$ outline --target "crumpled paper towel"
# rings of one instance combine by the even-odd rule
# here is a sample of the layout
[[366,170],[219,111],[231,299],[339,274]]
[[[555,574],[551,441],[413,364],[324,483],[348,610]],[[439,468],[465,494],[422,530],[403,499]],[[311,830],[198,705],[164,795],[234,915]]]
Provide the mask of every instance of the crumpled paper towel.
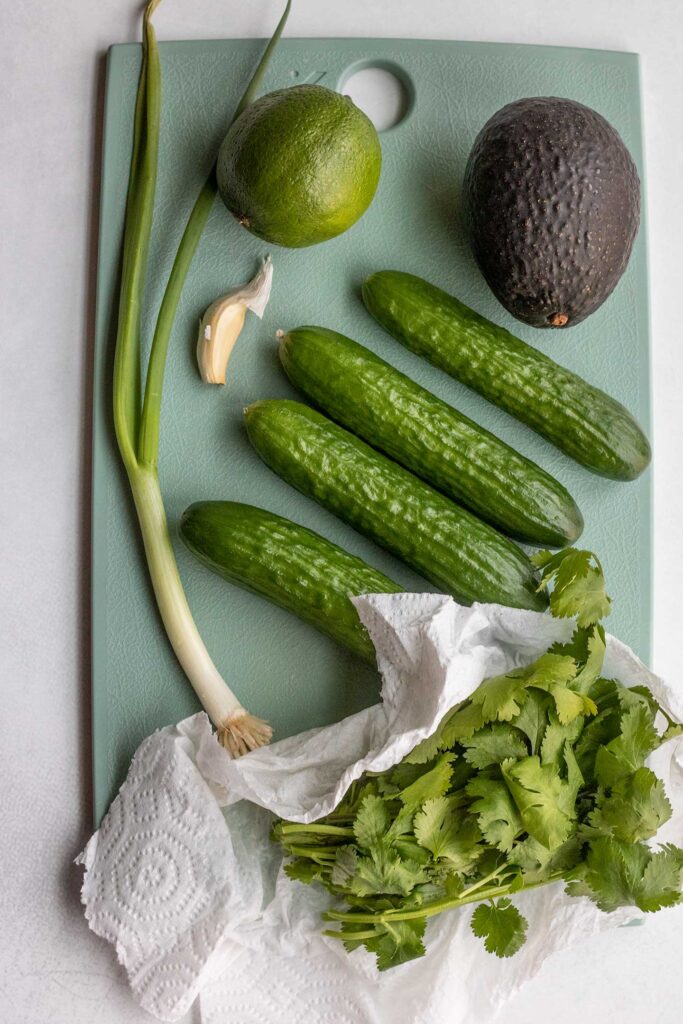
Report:
[[[556,641],[568,640],[574,623],[538,613],[485,605],[462,608],[449,597],[432,594],[394,594],[360,597],[355,604],[374,641],[383,682],[382,702],[327,728],[310,730],[232,762],[215,740],[207,717],[201,713],[149,736],[137,750],[127,778],[101,826],[78,860],[86,867],[82,895],[90,928],[114,944],[139,1004],[162,1021],[178,1020],[199,995],[202,1024],[444,1024],[483,1024],[533,974],[550,953],[633,918],[632,909],[604,915],[587,900],[568,898],[557,885],[520,894],[515,899],[529,921],[528,940],[516,957],[502,961],[487,954],[468,928],[471,911],[464,909],[437,916],[427,924],[427,956],[380,974],[371,955],[360,948],[349,956],[339,942],[322,937],[320,916],[330,898],[324,890],[290,881],[282,872],[280,850],[268,840],[272,813],[305,822],[328,813],[362,771],[387,769],[434,731],[445,712],[486,678],[529,663]],[[653,674],[619,641],[609,636],[604,674],[630,685],[646,683],[676,720],[683,720],[683,700]],[[664,780],[675,813],[659,836],[680,842],[683,831],[683,741],[672,741],[653,755],[652,766]]]

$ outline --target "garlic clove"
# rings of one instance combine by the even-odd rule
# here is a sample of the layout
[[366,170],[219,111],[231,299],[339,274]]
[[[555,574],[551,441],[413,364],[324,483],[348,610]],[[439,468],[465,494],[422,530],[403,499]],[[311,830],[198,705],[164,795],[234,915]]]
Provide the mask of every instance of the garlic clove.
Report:
[[225,384],[227,365],[236,341],[243,327],[248,309],[261,318],[269,301],[272,284],[273,266],[269,256],[264,259],[258,272],[250,282],[231,291],[211,304],[200,321],[197,344],[197,358],[200,375],[205,383]]
[[220,304],[217,308],[211,307],[200,325],[197,347],[197,356],[199,369],[203,382],[211,384],[225,384],[227,365],[232,350],[245,322],[247,307],[240,303],[231,303],[226,305]]

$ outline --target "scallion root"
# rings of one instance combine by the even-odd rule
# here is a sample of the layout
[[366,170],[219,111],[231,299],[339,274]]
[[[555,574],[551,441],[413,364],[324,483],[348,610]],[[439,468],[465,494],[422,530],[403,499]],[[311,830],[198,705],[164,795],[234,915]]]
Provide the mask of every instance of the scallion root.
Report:
[[217,728],[218,739],[221,745],[235,758],[268,744],[272,737],[272,729],[266,722],[243,709],[239,708],[232,712]]

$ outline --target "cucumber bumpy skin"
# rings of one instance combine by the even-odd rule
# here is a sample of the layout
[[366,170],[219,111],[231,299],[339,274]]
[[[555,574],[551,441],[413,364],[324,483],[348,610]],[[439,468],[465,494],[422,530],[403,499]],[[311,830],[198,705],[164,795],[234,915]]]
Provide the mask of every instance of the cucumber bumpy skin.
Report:
[[287,400],[272,399],[256,402],[244,411],[249,439],[265,463],[283,479],[407,563],[437,587],[464,602],[493,602],[526,609],[543,610],[548,602],[544,594],[537,593],[537,579],[531,562],[512,541],[464,510],[359,439],[303,404]]
[[187,547],[200,561],[227,580],[263,597],[291,612],[337,641],[372,665],[376,664],[374,646],[349,597],[367,593],[397,593],[404,589],[377,570],[316,533],[289,520],[257,507],[230,501],[207,501],[193,504],[184,512],[180,526],[180,535]]
[[417,384],[359,343],[326,328],[308,326],[290,331],[280,339],[280,359],[290,381],[323,412],[504,533],[539,546],[561,547],[575,542],[583,530],[583,519],[575,501],[561,483],[507,444]]
[[482,317],[448,293],[411,274],[395,271],[381,271],[370,276],[362,285],[363,300],[369,312],[397,340],[536,431],[576,461],[596,473],[609,478],[628,481],[640,476],[651,460],[651,450],[647,438],[631,413],[619,402],[495,324]]

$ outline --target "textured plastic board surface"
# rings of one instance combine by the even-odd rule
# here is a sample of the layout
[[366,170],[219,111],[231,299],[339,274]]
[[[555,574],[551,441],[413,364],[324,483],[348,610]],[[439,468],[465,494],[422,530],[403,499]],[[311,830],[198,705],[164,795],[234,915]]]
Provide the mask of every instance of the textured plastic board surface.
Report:
[[[263,91],[307,81],[341,88],[350,71],[365,64],[386,63],[401,70],[415,91],[412,109],[401,124],[382,134],[384,165],[379,191],[368,213],[348,233],[319,247],[294,251],[272,248],[275,269],[272,299],[262,323],[251,315],[232,359],[226,389],[201,385],[193,362],[197,318],[217,295],[248,278],[269,248],[239,227],[217,201],[188,278],[169,353],[162,419],[160,475],[172,529],[187,504],[199,499],[228,498],[262,505],[321,532],[413,589],[426,589],[425,581],[274,476],[253,453],[242,430],[241,411],[248,402],[266,396],[294,396],[276,358],[275,329],[316,322],[352,336],[559,476],[578,500],[587,521],[582,543],[600,553],[617,604],[609,627],[646,659],[649,653],[651,562],[649,473],[630,485],[606,481],[583,470],[524,427],[394,342],[367,316],[359,299],[359,284],[369,272],[390,267],[423,275],[616,396],[649,428],[649,352],[645,224],[641,228],[627,272],[612,297],[587,321],[568,332],[538,332],[514,322],[494,300],[473,262],[459,223],[459,190],[467,154],[480,127],[502,104],[527,95],[566,95],[596,108],[620,131],[643,176],[638,60],[633,54],[543,47],[422,41],[310,39],[282,41],[264,83]],[[111,48],[108,67],[96,335],[93,537],[93,694],[95,817],[99,820],[123,776],[132,753],[144,735],[195,711],[198,705],[172,654],[155,611],[126,482],[113,440],[110,399],[116,286],[140,50],[129,44]],[[213,576],[176,543],[180,569],[198,625],[220,669],[251,711],[270,719],[279,737],[340,718],[378,699],[377,675],[295,618]],[[144,326],[147,339],[188,213],[263,43],[241,40],[162,44],[163,112],[158,194]]]

